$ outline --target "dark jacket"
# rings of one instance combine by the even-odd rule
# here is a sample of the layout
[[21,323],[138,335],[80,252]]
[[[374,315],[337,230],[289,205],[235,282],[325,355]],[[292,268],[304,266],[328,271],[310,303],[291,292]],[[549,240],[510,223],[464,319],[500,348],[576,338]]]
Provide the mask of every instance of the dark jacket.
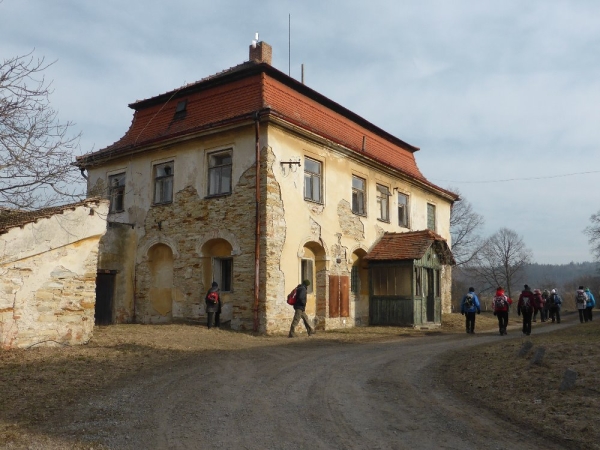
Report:
[[296,301],[294,305],[295,310],[299,309],[303,311],[305,311],[306,304],[307,300],[307,290],[306,286],[303,285],[305,284],[301,284],[297,286],[296,297]]
[[[207,293],[205,297],[206,308],[206,312],[220,312],[221,308],[221,302],[220,293],[218,287],[211,287]],[[210,292],[216,292],[218,295],[218,302],[216,303],[209,301],[208,296]]]
[[528,303],[529,305],[529,313],[532,314],[535,308],[535,301],[533,292],[529,290],[523,290],[519,297],[517,308],[518,315],[524,312],[524,305]]
[[556,293],[552,293],[548,299],[547,304],[550,308],[560,309],[561,308],[562,300],[560,296]]

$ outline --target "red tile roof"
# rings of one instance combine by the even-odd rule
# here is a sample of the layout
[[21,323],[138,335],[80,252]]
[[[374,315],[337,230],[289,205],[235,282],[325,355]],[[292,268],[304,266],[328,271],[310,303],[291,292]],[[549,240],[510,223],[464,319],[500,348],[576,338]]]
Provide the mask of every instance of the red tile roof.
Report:
[[[388,133],[359,116],[271,66],[264,63],[247,62],[222,72],[166,93],[130,104],[135,111],[131,126],[124,136],[113,144],[96,152],[77,157],[76,166],[85,167],[101,164],[108,159],[143,149],[147,146],[229,124],[251,120],[258,111],[277,117],[406,174],[444,193],[455,201],[457,196],[427,181],[417,166],[414,155],[417,148]],[[187,109],[184,119],[175,119],[175,107],[182,100],[187,100]],[[363,137],[366,144],[363,152]]]
[[426,252],[435,242],[439,247],[438,252],[443,258],[442,263],[453,264],[455,263],[447,243],[444,238],[430,230],[423,230],[401,233],[385,233],[381,239],[365,257],[365,259],[375,261],[406,260],[414,260],[422,258]]

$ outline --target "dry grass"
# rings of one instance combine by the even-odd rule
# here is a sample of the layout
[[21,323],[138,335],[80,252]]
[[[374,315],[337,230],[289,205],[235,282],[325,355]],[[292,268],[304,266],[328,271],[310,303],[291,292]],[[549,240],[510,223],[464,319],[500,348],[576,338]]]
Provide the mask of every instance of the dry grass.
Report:
[[[28,424],[51,421],[65,409],[89,397],[166,364],[175,364],[199,352],[243,350],[262,346],[293,345],[304,339],[290,340],[283,336],[260,336],[223,330],[208,330],[204,327],[191,325],[117,325],[95,328],[93,338],[86,346],[70,347],[44,347],[0,352],[0,442],[12,442],[17,447]],[[516,356],[521,344],[520,340],[505,341],[471,352],[458,352],[440,364],[443,370],[452,374],[445,378],[449,384],[492,408],[498,408],[502,415],[512,420],[527,420],[541,430],[591,445],[600,435],[594,425],[598,416],[598,369],[600,322],[575,327],[552,335],[530,336],[535,348],[544,345],[548,351],[542,366],[529,366],[530,355],[524,359]],[[464,317],[458,314],[444,315],[441,329],[426,331],[395,327],[364,327],[316,334],[317,343],[350,343],[383,341],[405,336],[446,333],[464,333]],[[576,388],[567,392],[558,392],[557,388],[567,367],[575,369],[579,375]],[[477,317],[476,331],[497,329],[497,320],[490,314],[483,313]],[[469,372],[469,382],[465,383],[461,375]]]
[[[513,423],[517,423],[564,443],[565,447],[583,449],[600,449],[600,429],[597,425],[600,419],[600,319],[595,322],[581,324],[549,334],[535,334],[535,327],[531,336],[525,338],[508,340],[498,337],[498,342],[484,347],[477,347],[470,352],[458,351],[447,356],[439,366],[447,375],[444,379],[448,385],[468,398],[474,399]],[[577,371],[577,379],[574,389],[559,391],[566,369]],[[532,364],[534,353],[541,348],[546,349],[541,364]],[[526,341],[531,341],[534,347],[524,356],[517,356]]]

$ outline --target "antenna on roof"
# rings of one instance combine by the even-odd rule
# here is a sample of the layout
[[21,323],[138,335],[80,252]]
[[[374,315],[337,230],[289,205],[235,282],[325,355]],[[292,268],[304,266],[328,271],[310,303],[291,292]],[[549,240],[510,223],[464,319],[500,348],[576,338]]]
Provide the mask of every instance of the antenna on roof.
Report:
[[259,40],[259,33],[257,32],[256,31],[254,39],[252,41],[252,48],[256,48],[257,44]]
[[288,76],[291,76],[291,14],[289,14],[288,17]]

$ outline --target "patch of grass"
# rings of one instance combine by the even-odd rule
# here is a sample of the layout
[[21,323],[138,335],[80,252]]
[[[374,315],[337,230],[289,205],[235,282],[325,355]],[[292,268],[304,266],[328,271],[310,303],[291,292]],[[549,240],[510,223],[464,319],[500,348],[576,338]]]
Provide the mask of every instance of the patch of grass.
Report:
[[[535,334],[535,327],[531,336],[517,340],[502,340],[500,336],[497,343],[464,351],[451,352],[440,365],[440,371],[445,374],[442,380],[455,391],[484,405],[506,419],[537,431],[551,438],[561,440],[567,446],[583,449],[600,449],[600,429],[597,425],[600,419],[600,331],[600,320],[575,326],[549,334]],[[566,369],[577,371],[577,379],[574,389],[559,391]],[[532,364],[533,355],[541,347],[545,348],[545,355],[540,364]],[[526,341],[531,341],[534,347],[524,356],[517,356]]]

